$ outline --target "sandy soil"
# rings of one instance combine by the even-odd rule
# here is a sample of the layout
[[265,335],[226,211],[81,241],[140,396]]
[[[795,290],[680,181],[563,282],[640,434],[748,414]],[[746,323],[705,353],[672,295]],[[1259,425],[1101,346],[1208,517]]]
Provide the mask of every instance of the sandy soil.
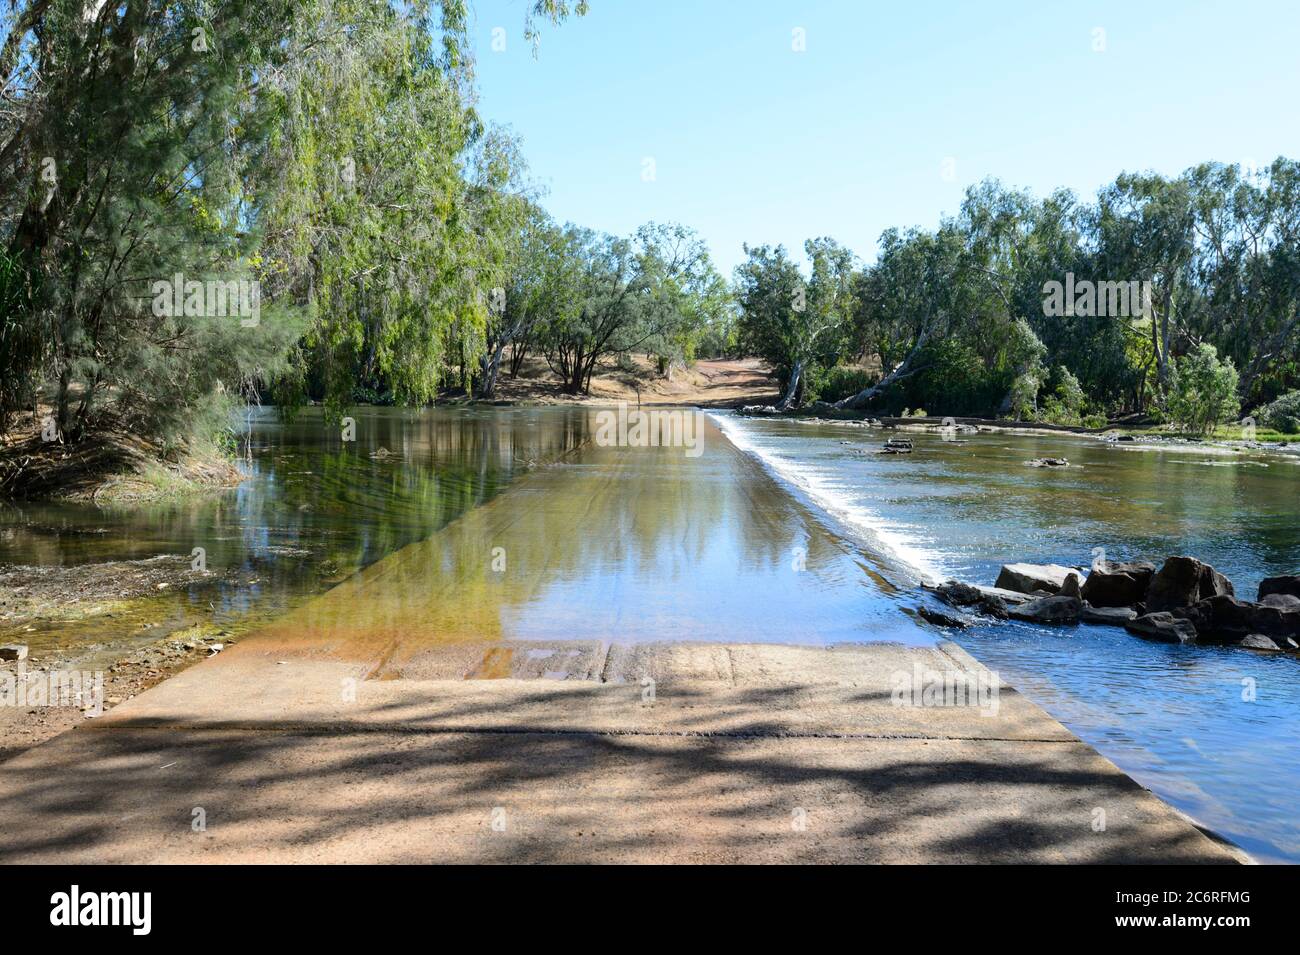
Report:
[[592,379],[590,395],[576,397],[564,394],[559,378],[553,374],[541,358],[527,358],[517,380],[503,374],[498,384],[496,400],[553,404],[568,403],[611,403],[620,401],[656,405],[689,405],[705,407],[736,407],[743,404],[770,403],[779,397],[777,384],[766,365],[758,359],[727,360],[723,359],[699,360],[691,367],[674,369],[667,378],[658,376],[651,362],[643,356],[637,356],[628,371],[611,361],[604,364]]

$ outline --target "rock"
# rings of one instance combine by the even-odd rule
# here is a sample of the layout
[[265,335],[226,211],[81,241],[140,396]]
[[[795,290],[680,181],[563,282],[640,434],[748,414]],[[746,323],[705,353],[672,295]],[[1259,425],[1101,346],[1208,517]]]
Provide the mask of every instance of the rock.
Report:
[[1162,568],[1152,577],[1146,596],[1146,604],[1149,614],[1188,607],[1202,600],[1221,595],[1234,596],[1234,589],[1230,581],[1207,564],[1190,557],[1177,556],[1168,558]]
[[1007,618],[1009,608],[1029,602],[1032,598],[1026,594],[997,588],[972,585],[953,580],[933,587],[926,587],[947,603],[956,607],[974,607],[977,611],[1001,618]]
[[1259,634],[1249,634],[1240,641],[1237,645],[1244,648],[1258,650],[1280,652],[1281,648],[1274,641],[1267,637]]
[[1068,576],[1078,574],[1073,569],[1054,564],[1040,565],[1017,563],[1002,566],[994,587],[1026,594],[1041,591],[1054,595],[1060,593]]
[[1124,628],[1135,634],[1154,641],[1182,644],[1196,642],[1197,631],[1190,621],[1175,616],[1168,612],[1154,612],[1137,618],[1126,623]]
[[917,612],[921,618],[937,626],[964,629],[973,625],[974,621],[970,617],[951,615],[927,606],[919,606]]
[[1024,462],[1026,466],[1038,468],[1061,468],[1070,466],[1068,459],[1062,458],[1040,458]]
[[1124,626],[1128,622],[1137,618],[1139,614],[1134,609],[1127,607],[1096,607],[1085,601],[1082,605],[1080,616],[1081,622],[1100,625]]
[[1179,607],[1172,611],[1173,615],[1192,624],[1198,635],[1198,642],[1205,644],[1225,644],[1236,643],[1254,629],[1249,618],[1253,606],[1225,595],[1219,595],[1210,599],[1199,601],[1189,607]]
[[1174,611],[1175,615],[1185,618],[1194,625],[1202,643],[1234,643],[1253,633],[1269,636],[1275,639],[1300,638],[1300,609],[1251,603],[1226,595],[1217,595],[1192,606]]
[[1262,606],[1270,607],[1285,610],[1300,610],[1300,598],[1290,594],[1278,593],[1271,593],[1260,598],[1258,602]]
[[1096,607],[1118,608],[1123,607],[1132,607],[1143,601],[1156,570],[1155,565],[1147,562],[1131,562],[1099,561],[1093,568],[1083,586],[1081,598]]
[[1016,620],[1040,623],[1073,624],[1078,622],[1083,603],[1076,597],[1058,595],[1045,597],[1030,601],[1008,610],[1008,616]]
[[748,415],[757,414],[776,414],[778,409],[773,405],[747,405],[740,408],[740,413]]
[[0,646],[0,661],[5,661],[9,662],[26,660],[28,653],[28,647],[25,645],[18,645],[6,645]]
[[983,596],[978,587],[955,580],[950,580],[936,586],[926,587],[951,606],[962,607],[979,603]]
[[1264,579],[1259,586],[1257,598],[1262,604],[1265,597],[1278,594],[1294,596],[1300,599],[1300,575],[1284,575]]

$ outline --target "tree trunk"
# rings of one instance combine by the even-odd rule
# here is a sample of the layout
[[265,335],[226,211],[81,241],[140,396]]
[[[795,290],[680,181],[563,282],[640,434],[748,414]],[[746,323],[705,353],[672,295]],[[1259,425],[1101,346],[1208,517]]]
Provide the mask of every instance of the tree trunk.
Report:
[[490,355],[485,354],[481,361],[481,381],[478,393],[478,399],[489,399],[493,397],[505,346],[504,339],[497,344]]
[[777,405],[777,409],[783,411],[788,409],[793,405],[797,391],[804,369],[804,361],[796,360],[792,367],[785,394]]
[[863,390],[854,395],[836,402],[833,406],[838,409],[859,409],[864,407],[881,394],[895,382],[923,370],[912,366],[914,361],[930,337],[930,331],[923,332],[905,359],[891,372],[882,378],[878,383]]

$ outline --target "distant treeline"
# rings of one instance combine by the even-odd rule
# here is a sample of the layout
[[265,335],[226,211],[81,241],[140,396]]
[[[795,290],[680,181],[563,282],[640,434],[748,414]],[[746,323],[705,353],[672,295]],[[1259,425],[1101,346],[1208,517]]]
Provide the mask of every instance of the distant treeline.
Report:
[[782,248],[752,248],[737,274],[740,346],[776,364],[784,383],[786,405],[817,398],[892,411],[921,408],[932,414],[990,414],[1073,423],[1104,423],[1106,415],[1139,411],[1204,430],[1247,409],[1261,408],[1300,386],[1300,163],[1280,158],[1265,170],[1208,162],[1172,179],[1153,174],[1122,174],[1089,204],[1063,189],[1042,200],[990,181],[969,189],[959,214],[933,230],[885,231],[876,263],[864,265],[829,238],[807,242],[807,275]]

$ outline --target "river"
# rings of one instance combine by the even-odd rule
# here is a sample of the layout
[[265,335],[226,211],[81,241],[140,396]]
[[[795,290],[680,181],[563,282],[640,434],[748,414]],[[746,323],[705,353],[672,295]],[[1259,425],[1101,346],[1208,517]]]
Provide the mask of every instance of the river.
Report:
[[[1089,564],[1097,547],[1117,560],[1189,553],[1211,562],[1251,598],[1259,578],[1300,569],[1300,472],[1294,457],[1225,455],[1212,449],[1140,448],[1066,436],[983,433],[950,441],[918,434],[912,456],[879,456],[880,430],[709,414],[700,457],[595,446],[591,408],[447,410],[358,409],[349,436],[310,409],[288,424],[263,411],[248,418],[245,483],[217,498],[117,509],[38,503],[0,511],[0,563],[62,565],[205,551],[211,567],[240,566],[256,582],[159,596],[156,607],[166,629],[201,615],[287,639],[334,642],[345,631],[402,632],[410,645],[548,639],[833,642],[879,640],[925,643],[947,636],[958,642],[1149,788],[1263,860],[1300,862],[1300,828],[1292,808],[1300,767],[1295,719],[1300,703],[1296,656],[1148,643],[1118,629],[998,623],[948,635],[913,619],[919,579],[950,577],[991,583],[1003,561]],[[33,645],[143,639],[134,618],[49,625],[23,637]],[[421,672],[419,654],[389,661],[387,675]],[[1070,458],[1068,470],[1034,469],[1024,462],[1046,455]]]

